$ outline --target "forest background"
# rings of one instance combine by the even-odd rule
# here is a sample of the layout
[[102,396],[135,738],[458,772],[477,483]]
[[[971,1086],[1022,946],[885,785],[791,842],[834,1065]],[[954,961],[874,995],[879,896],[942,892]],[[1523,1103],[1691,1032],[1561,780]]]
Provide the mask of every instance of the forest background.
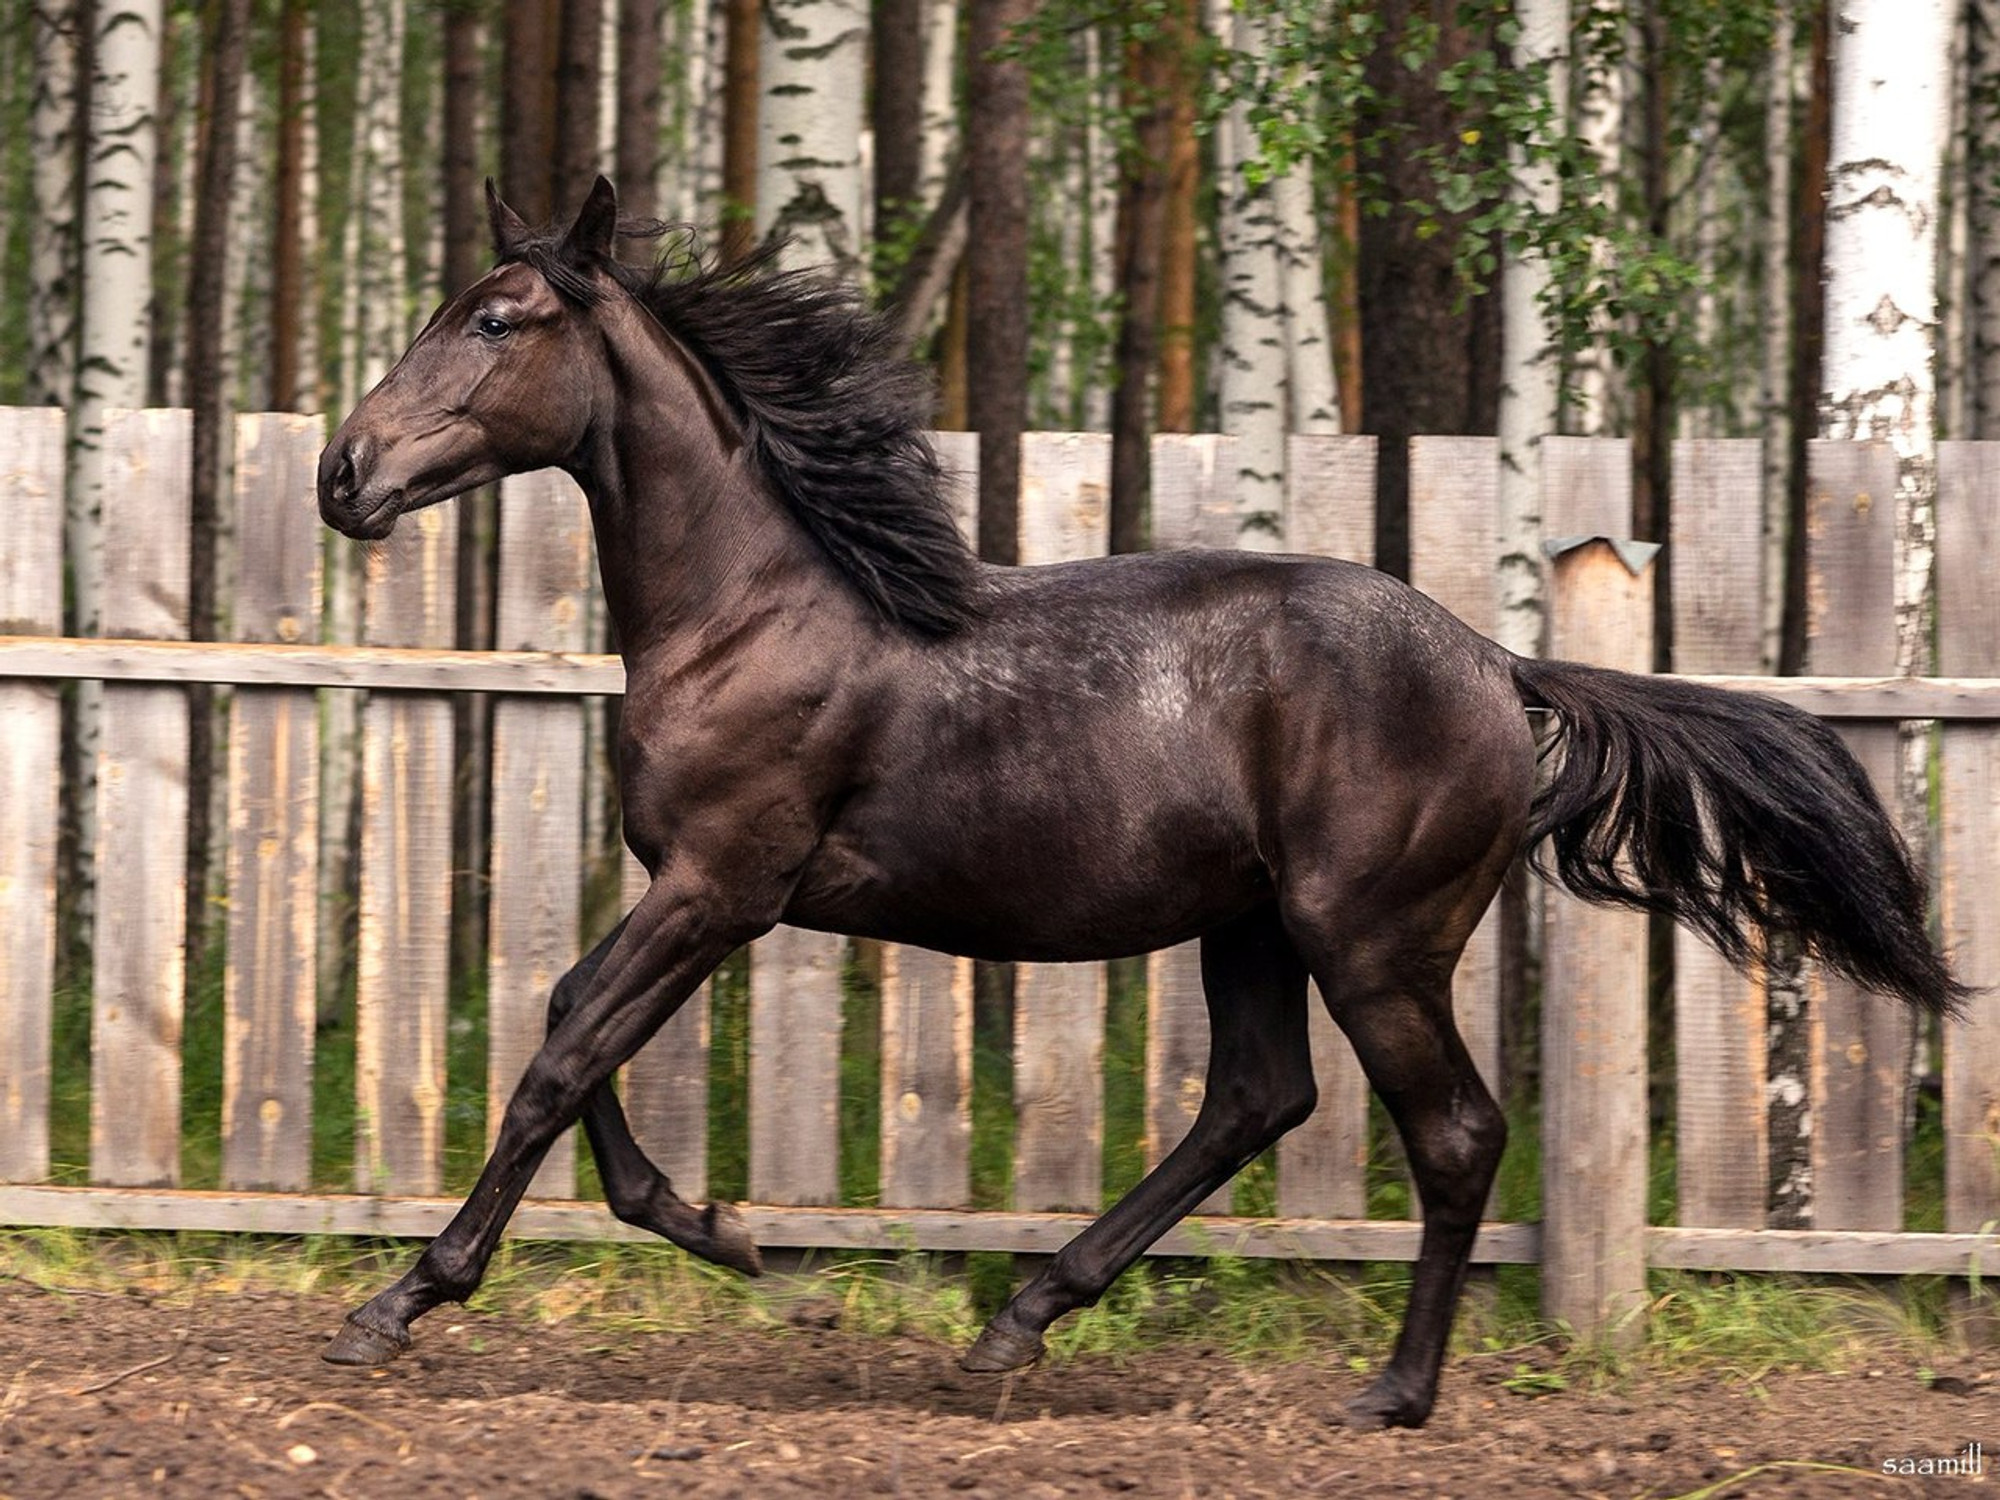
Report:
[[[600,170],[617,181],[626,211],[693,225],[677,252],[732,257],[781,238],[787,263],[825,266],[883,307],[938,381],[938,426],[979,433],[979,549],[1014,560],[1022,430],[1111,431],[1110,550],[1147,545],[1148,438],[1157,431],[1229,433],[1244,544],[1280,542],[1287,432],[1377,436],[1376,562],[1407,572],[1407,439],[1429,433],[1498,435],[1501,639],[1530,653],[1542,644],[1537,444],[1553,432],[1629,439],[1638,538],[1666,537],[1676,439],[1750,436],[1764,445],[1761,488],[1736,498],[1764,516],[1766,666],[1796,672],[1804,649],[1805,446],[1812,437],[1868,437],[1896,448],[1901,663],[1925,670],[1936,440],[2000,433],[2000,0],[1577,1],[1043,0],[7,0],[0,16],[0,404],[58,404],[70,413],[68,632],[98,629],[98,436],[107,407],[184,406],[194,409],[192,635],[215,637],[226,613],[228,422],[236,410],[344,411],[379,377],[435,305],[485,267],[484,177],[532,222],[572,212]],[[490,495],[459,507],[458,645],[492,645],[496,520]],[[191,968],[207,934],[211,806],[197,793],[190,845]],[[355,549],[329,544],[326,640],[357,639]],[[467,773],[455,864],[476,919],[482,777]],[[90,798],[72,793],[67,890],[87,891]],[[89,687],[74,695],[70,786],[88,785]],[[484,708],[463,702],[458,745],[478,767]],[[1921,748],[1909,755],[1904,807],[1921,839]],[[195,713],[193,767],[205,779],[215,716]]]

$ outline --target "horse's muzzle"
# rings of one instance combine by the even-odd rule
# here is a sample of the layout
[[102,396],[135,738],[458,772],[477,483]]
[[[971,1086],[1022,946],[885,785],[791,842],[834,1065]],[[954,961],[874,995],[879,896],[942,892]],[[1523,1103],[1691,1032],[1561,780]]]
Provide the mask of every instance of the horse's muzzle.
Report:
[[344,535],[361,540],[381,539],[391,533],[400,510],[398,491],[381,492],[366,485],[362,477],[370,463],[367,439],[337,434],[321,455],[317,473],[317,492],[320,513],[324,522]]

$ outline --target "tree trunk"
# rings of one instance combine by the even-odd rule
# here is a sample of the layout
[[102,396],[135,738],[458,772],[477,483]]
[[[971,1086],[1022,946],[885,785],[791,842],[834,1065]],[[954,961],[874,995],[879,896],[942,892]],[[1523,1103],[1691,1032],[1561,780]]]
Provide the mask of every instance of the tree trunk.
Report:
[[1024,61],[996,55],[1013,30],[1033,14],[1033,0],[968,0],[968,41],[970,74],[967,149],[970,237],[967,254],[967,423],[978,435],[979,472],[978,551],[987,561],[1010,565],[1018,562],[1020,450],[1027,400],[1028,78]]
[[561,0],[555,95],[556,121],[555,174],[551,197],[552,212],[559,218],[573,214],[581,205],[600,169],[600,70],[603,42],[603,0]]
[[871,125],[874,143],[873,239],[878,243],[898,239],[906,227],[922,219],[922,171],[926,41],[924,25],[927,0],[874,0],[872,22],[873,56],[871,102]]
[[[1499,413],[1500,463],[1499,497],[1500,609],[1497,640],[1519,654],[1536,655],[1542,650],[1545,628],[1541,542],[1541,440],[1557,429],[1560,354],[1544,303],[1550,287],[1550,269],[1538,251],[1526,250],[1506,256],[1501,279],[1503,322]],[[1547,0],[1530,0],[1517,10],[1521,30],[1515,49],[1516,66],[1546,68],[1552,118],[1563,119],[1566,92],[1563,53],[1568,27],[1567,6]],[[1558,206],[1558,184],[1551,166],[1527,159],[1515,148],[1517,189],[1530,216],[1552,215]]]
[[760,55],[761,112],[758,137],[757,224],[760,239],[787,242],[786,263],[825,267],[842,278],[858,282],[863,274],[863,205],[861,145],[865,106],[868,29],[865,0],[766,0],[763,45]]
[[[158,94],[163,16],[158,0],[109,0],[91,11],[85,170],[79,274],[81,305],[66,526],[71,610],[65,627],[71,635],[94,635],[100,630],[103,563],[101,539],[103,414],[107,407],[141,407],[147,394]],[[75,930],[87,931],[94,867],[96,765],[101,695],[94,684],[79,685],[72,748],[68,890],[74,895]]]
[[1969,9],[1968,69],[1974,82],[1968,121],[1968,264],[1966,282],[1969,316],[1967,372],[1968,436],[1987,439],[2000,437],[2000,93],[1991,84],[2000,74],[2000,0],[1974,0]]
[[1378,435],[1376,565],[1399,576],[1408,574],[1408,439],[1418,433],[1468,434],[1493,431],[1493,381],[1474,374],[1495,368],[1497,298],[1464,299],[1452,248],[1466,217],[1445,215],[1430,227],[1402,205],[1435,200],[1436,188],[1422,154],[1425,148],[1451,150],[1465,123],[1438,93],[1437,74],[1464,59],[1478,39],[1453,23],[1442,26],[1434,53],[1415,71],[1405,66],[1400,43],[1413,17],[1432,13],[1412,0],[1392,0],[1379,8],[1378,40],[1363,69],[1373,96],[1355,122],[1359,175],[1377,186],[1388,211],[1363,215],[1359,227],[1358,293],[1363,359],[1360,431]]
[[1196,87],[1194,54],[1197,20],[1193,0],[1177,0],[1162,18],[1168,84],[1160,262],[1158,398],[1155,425],[1160,432],[1194,432],[1198,413],[1195,359],[1197,332],[1197,197],[1200,169],[1196,124]]
[[555,60],[559,51],[561,0],[506,0],[501,125],[501,191],[511,206],[532,226],[553,218],[555,206],[554,170],[557,157]]
[[757,208],[761,130],[763,21],[760,0],[726,0],[727,18],[724,91],[725,97],[722,224],[724,257],[731,261],[740,260],[755,244],[758,219]]
[[308,0],[283,0],[278,82],[271,304],[267,365],[269,376],[266,397],[271,409],[291,412],[319,408],[318,379],[309,354],[317,345],[310,332],[316,326],[311,269],[318,259],[307,255],[308,237],[315,222],[316,174],[311,158],[316,140],[313,30]]
[[[190,639],[214,640],[219,617],[218,580],[228,436],[233,408],[224,367],[232,212],[250,0],[217,0],[202,56],[207,75],[203,91],[209,107],[202,118],[187,296],[188,382],[193,407],[191,457]],[[186,935],[189,972],[199,971],[206,943],[209,884],[210,792],[214,771],[213,690],[190,691],[189,804]]]
[[1178,83],[1173,41],[1162,32],[1142,41],[1128,41],[1124,53],[1122,102],[1133,138],[1122,165],[1116,242],[1120,311],[1115,358],[1109,510],[1109,550],[1115,554],[1145,549],[1150,495],[1153,378],[1159,345],[1162,258],[1174,100]]
[[1791,0],[1777,0],[1765,87],[1763,158],[1765,163],[1764,263],[1757,318],[1762,355],[1759,409],[1762,448],[1763,584],[1763,669],[1774,673],[1778,668],[1782,636],[1789,474],[1792,457],[1792,339],[1789,273],[1792,256],[1792,113],[1796,89]]
[[1342,405],[1344,394],[1337,383],[1322,239],[1309,171],[1302,164],[1273,178],[1272,187],[1276,240],[1285,322],[1289,431],[1302,434],[1328,435],[1343,432]]
[[649,219],[658,213],[658,186],[662,103],[661,0],[619,0],[615,176],[624,213]]
[[75,388],[78,321],[78,184],[81,179],[80,78],[83,17],[81,0],[39,0],[30,13],[33,83],[30,130],[34,183],[34,217],[30,233],[29,299],[29,367],[24,398],[31,404],[69,406]]

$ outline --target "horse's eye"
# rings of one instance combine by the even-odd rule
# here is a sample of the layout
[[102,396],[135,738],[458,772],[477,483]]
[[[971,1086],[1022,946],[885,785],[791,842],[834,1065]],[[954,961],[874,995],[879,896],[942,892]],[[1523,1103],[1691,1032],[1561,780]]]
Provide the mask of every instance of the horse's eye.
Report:
[[475,328],[482,337],[496,342],[505,338],[513,331],[512,325],[504,319],[493,315],[480,316]]

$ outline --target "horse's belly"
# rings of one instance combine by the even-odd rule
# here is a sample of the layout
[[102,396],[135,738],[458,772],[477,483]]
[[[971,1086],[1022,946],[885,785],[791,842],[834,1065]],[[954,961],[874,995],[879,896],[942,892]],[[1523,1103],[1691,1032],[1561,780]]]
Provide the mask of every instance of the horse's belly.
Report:
[[987,825],[983,830],[917,818],[896,837],[856,840],[836,829],[806,868],[785,919],[795,924],[997,960],[1080,961],[1147,952],[1189,939],[1269,898],[1270,883],[1248,839],[1218,837],[1205,817],[1198,828],[1162,813],[1141,829]]

